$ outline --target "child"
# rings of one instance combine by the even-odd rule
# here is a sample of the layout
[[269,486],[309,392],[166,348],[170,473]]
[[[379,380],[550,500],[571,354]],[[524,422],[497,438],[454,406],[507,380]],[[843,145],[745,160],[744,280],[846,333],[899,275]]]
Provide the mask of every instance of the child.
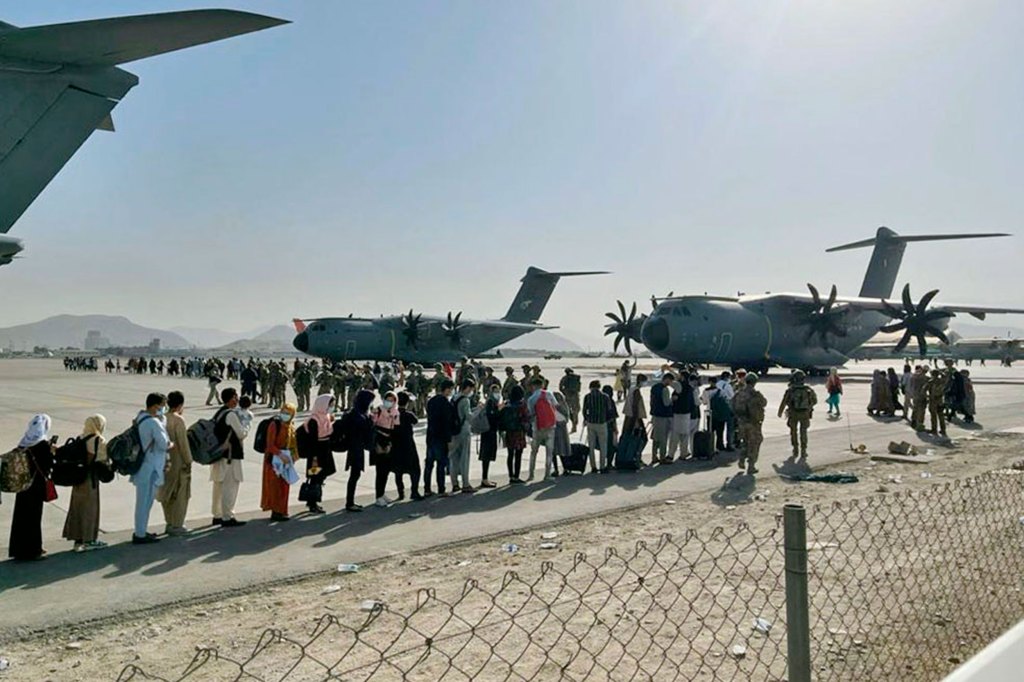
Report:
[[250,409],[252,405],[252,399],[248,396],[242,396],[239,400],[238,406],[235,411],[245,433],[249,433],[254,416]]

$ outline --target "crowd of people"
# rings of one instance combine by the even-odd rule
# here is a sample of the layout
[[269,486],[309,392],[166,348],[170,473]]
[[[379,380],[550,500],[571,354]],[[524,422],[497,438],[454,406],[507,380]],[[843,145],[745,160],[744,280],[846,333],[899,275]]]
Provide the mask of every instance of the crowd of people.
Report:
[[[311,514],[322,514],[323,483],[342,468],[348,473],[345,511],[362,512],[354,496],[365,467],[374,467],[375,506],[387,507],[398,500],[467,494],[495,486],[490,469],[504,447],[509,486],[571,472],[597,473],[667,464],[686,458],[710,459],[720,452],[740,451],[738,467],[750,476],[756,474],[767,401],[757,388],[758,376],[741,370],[705,377],[696,366],[664,365],[649,378],[626,361],[617,371],[612,386],[593,380],[584,394],[579,374],[567,367],[555,387],[536,366],[506,367],[500,379],[491,368],[464,359],[460,366],[436,365],[430,377],[418,365],[319,363],[299,359],[290,368],[282,361],[200,361],[218,408],[211,421],[218,451],[209,459],[213,524],[228,529],[246,524],[234,512],[246,457],[262,457],[261,506],[275,523],[288,521],[293,486],[299,485],[298,499]],[[130,479],[136,490],[133,544],[149,544],[161,540],[148,531],[153,504],[162,504],[167,536],[185,535],[195,454],[185,418],[185,396],[176,390],[167,395],[151,393],[134,421],[144,456]],[[932,414],[932,432],[945,434],[945,418],[952,410],[973,419],[973,391],[967,370],[958,371],[950,365],[946,370],[906,369],[903,376],[877,371],[872,382],[868,414],[891,415],[902,409],[915,428],[923,429],[925,409]],[[18,560],[44,557],[40,527],[42,506],[52,493],[51,468],[60,456],[47,414],[34,416],[18,446],[31,462],[32,483],[16,496],[9,555]],[[106,419],[100,414],[86,419],[80,439],[88,461],[88,475],[73,487],[63,535],[81,552],[106,546],[99,540],[101,484],[114,479],[107,454]],[[776,413],[789,424],[793,459],[808,457],[808,431],[818,398],[802,371],[794,371]],[[825,382],[830,416],[839,417],[843,382],[835,369]],[[469,474],[475,437],[482,473],[476,487]],[[257,424],[252,410],[258,401],[276,412]],[[413,433],[425,420],[426,452],[420,453]],[[241,388],[219,388],[221,371],[241,383]],[[298,403],[287,402],[284,387],[290,381]],[[254,454],[247,452],[246,441],[255,428]],[[649,440],[651,457],[645,463],[642,453]],[[583,431],[574,446],[570,434]],[[315,383],[319,390],[314,400],[309,394]],[[151,366],[141,358],[133,367]]]

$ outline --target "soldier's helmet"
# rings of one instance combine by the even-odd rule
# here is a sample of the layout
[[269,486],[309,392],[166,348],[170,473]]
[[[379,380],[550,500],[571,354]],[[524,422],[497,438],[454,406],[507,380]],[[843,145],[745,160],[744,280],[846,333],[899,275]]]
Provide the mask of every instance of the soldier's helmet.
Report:
[[757,384],[758,380],[758,375],[751,373],[747,373],[744,379],[745,383],[749,386],[753,386]]
[[443,371],[444,368],[442,363],[436,363],[433,368],[437,371]]
[[794,371],[791,378],[794,384],[801,384],[806,380],[806,375],[804,371],[799,369]]
[[510,375],[514,373],[514,369],[510,366],[506,366],[504,370],[506,373]]
[[570,367],[566,367],[564,371],[566,375],[570,375],[574,374],[574,370]]

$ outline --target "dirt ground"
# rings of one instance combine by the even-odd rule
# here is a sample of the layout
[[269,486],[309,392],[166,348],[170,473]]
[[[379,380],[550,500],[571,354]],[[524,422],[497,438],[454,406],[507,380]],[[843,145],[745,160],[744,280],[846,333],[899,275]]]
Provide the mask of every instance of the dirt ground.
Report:
[[[324,680],[328,668],[341,679],[400,679],[407,670],[408,679],[612,679],[658,679],[781,679],[785,675],[783,627],[761,632],[751,626],[752,615],[774,623],[784,619],[780,553],[782,505],[791,502],[821,509],[861,498],[904,496],[1008,466],[1024,455],[1024,435],[996,434],[960,441],[929,464],[874,463],[867,456],[817,473],[851,472],[859,477],[859,483],[795,483],[764,474],[754,492],[724,484],[722,489],[657,504],[412,555],[396,556],[361,567],[356,574],[329,573],[295,582],[261,586],[239,593],[0,642],[0,655],[10,663],[0,680],[55,680],[180,679],[197,656],[192,679]],[[929,675],[947,671],[985,643],[987,636],[962,642],[958,652],[918,652],[937,659],[925,668]],[[843,661],[868,645],[851,635],[829,662]],[[900,572],[935,571],[933,563],[920,556],[899,565]],[[447,632],[420,661],[425,636]],[[814,627],[843,635],[824,612]],[[847,599],[838,596],[822,608],[848,609]],[[863,668],[849,679],[872,679]],[[384,604],[366,612],[366,599]],[[131,663],[152,677],[126,670]]]

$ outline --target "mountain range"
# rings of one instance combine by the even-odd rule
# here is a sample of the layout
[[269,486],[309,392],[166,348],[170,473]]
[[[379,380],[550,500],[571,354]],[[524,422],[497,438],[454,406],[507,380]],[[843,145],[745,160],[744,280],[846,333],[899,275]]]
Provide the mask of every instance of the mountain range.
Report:
[[113,346],[137,347],[146,346],[154,339],[159,339],[162,348],[184,349],[192,346],[187,339],[173,332],[140,326],[121,316],[87,315],[59,315],[33,323],[0,328],[0,347],[21,351],[30,350],[38,345],[53,349],[66,348],[84,348],[87,333],[96,331]]

